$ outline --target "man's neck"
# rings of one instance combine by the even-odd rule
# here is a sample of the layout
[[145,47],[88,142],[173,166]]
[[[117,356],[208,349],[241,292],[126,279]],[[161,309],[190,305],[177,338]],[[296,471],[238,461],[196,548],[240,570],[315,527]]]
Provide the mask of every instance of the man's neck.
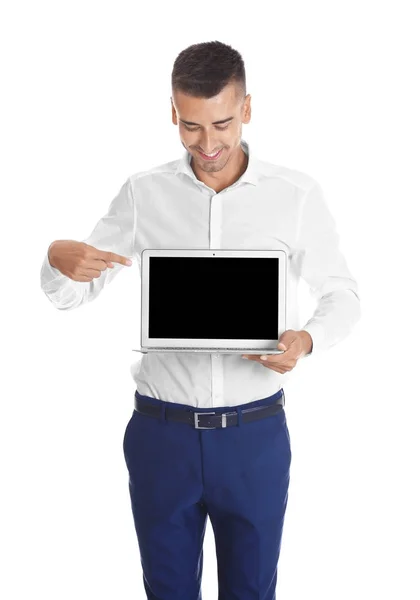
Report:
[[233,165],[230,173],[222,175],[222,172],[211,173],[207,173],[201,170],[197,173],[195,169],[194,160],[191,160],[191,167],[197,178],[218,193],[224,189],[234,184],[243,174],[246,170],[248,165],[248,157],[241,147],[240,152],[239,161]]

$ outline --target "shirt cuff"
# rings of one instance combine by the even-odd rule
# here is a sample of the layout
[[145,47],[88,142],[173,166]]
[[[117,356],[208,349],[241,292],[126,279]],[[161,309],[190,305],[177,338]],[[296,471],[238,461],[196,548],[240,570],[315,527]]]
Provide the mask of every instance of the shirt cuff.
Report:
[[323,345],[325,338],[325,333],[324,328],[319,324],[314,322],[310,322],[301,329],[310,334],[313,343],[311,352],[305,354],[303,358],[310,356],[319,352],[324,349]]
[[59,270],[51,265],[49,261],[48,254],[47,253],[42,264],[41,273],[41,284],[44,285],[50,282],[59,277],[67,277],[62,274]]

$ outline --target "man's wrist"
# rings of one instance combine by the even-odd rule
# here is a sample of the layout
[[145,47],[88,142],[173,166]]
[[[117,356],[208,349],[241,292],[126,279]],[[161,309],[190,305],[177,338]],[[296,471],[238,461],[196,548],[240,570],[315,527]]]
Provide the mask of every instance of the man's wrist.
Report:
[[51,266],[55,268],[56,268],[52,261],[53,260],[51,256],[51,249],[52,247],[55,242],[52,242],[49,247],[47,253],[48,260]]
[[304,356],[312,352],[313,346],[313,341],[311,335],[305,330],[300,330],[299,332],[300,336],[301,336],[303,349],[302,356]]

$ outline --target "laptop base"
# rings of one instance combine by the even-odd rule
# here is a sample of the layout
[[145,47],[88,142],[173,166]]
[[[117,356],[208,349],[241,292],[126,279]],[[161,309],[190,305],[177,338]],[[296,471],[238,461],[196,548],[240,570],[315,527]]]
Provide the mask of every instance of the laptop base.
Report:
[[227,348],[215,349],[217,348],[188,348],[184,347],[180,348],[149,348],[141,350],[137,349],[133,349],[133,351],[140,352],[145,354],[149,352],[191,352],[212,353],[219,354],[223,353],[232,354],[237,354],[235,353],[258,355],[278,354],[282,354],[285,352],[281,350],[267,349],[263,349]]

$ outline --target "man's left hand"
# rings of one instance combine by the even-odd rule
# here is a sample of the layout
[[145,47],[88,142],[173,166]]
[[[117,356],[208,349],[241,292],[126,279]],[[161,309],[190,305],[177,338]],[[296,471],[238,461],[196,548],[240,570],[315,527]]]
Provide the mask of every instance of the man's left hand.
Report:
[[293,369],[296,365],[299,359],[312,351],[312,338],[308,332],[304,331],[286,330],[279,338],[278,348],[285,351],[281,354],[277,355],[242,355],[243,358],[256,361],[265,366],[283,374]]

